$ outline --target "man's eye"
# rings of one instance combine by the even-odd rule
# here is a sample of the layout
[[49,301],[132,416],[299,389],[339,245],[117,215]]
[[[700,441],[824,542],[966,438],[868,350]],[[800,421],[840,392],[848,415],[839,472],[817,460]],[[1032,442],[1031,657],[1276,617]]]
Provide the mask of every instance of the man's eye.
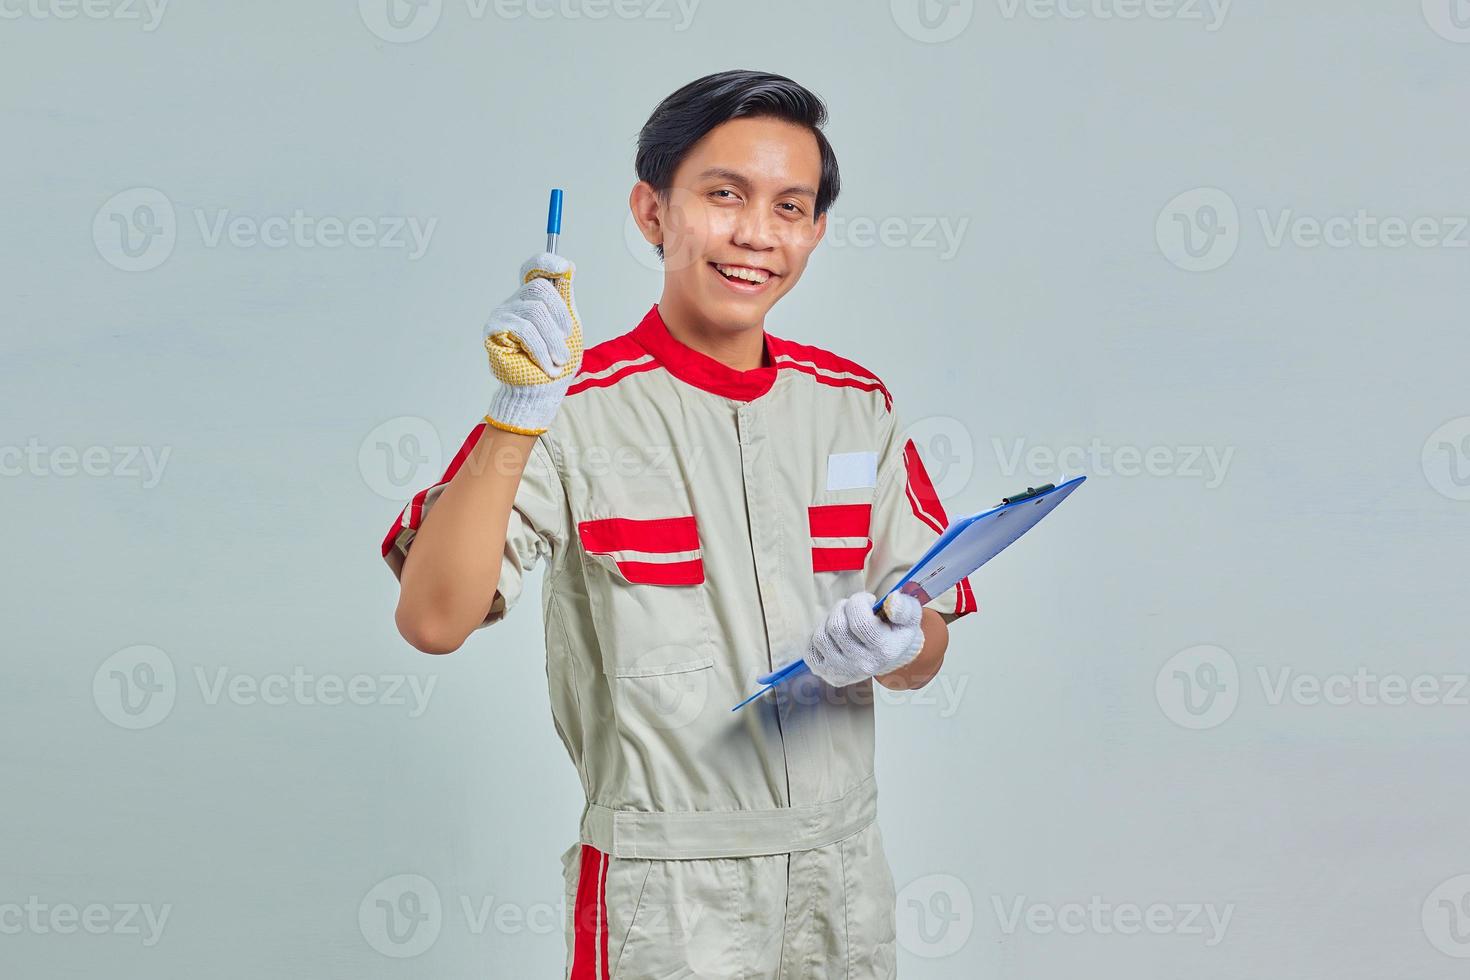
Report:
[[792,214],[799,215],[803,213],[802,207],[792,202],[784,202],[781,207],[789,208],[787,214]]
[[731,191],[728,189],[718,189],[710,193],[714,195],[720,195],[724,194],[729,195],[733,198],[735,196],[733,191]]

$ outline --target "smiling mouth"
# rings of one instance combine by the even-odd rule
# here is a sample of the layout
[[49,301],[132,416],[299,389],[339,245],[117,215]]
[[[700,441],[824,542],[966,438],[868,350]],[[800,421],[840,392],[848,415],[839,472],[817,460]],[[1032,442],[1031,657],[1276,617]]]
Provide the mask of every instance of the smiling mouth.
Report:
[[762,268],[712,262],[708,264],[731,286],[743,292],[758,291],[777,276],[773,273]]

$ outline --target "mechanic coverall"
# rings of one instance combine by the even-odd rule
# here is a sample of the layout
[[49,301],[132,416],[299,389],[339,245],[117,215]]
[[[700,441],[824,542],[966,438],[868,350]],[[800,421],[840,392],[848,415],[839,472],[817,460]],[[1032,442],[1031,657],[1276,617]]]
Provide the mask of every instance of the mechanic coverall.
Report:
[[[533,567],[545,564],[542,599],[551,705],[557,727],[587,794],[578,841],[563,854],[569,980],[668,978],[888,978],[895,975],[895,890],[876,822],[872,681],[837,691],[809,675],[732,714],[760,676],[797,658],[836,601],[865,589],[881,597],[926,550],[948,522],[914,444],[900,435],[887,388],[869,370],[827,351],[764,334],[763,366],[740,372],[673,339],[655,305],[632,331],[589,348],[553,424],[534,444],[510,516],[497,595],[482,626],[497,623],[516,602]],[[439,483],[413,497],[383,543],[383,555],[397,574],[418,526],[485,429],[473,429]],[[928,604],[951,622],[977,608],[967,579]]]

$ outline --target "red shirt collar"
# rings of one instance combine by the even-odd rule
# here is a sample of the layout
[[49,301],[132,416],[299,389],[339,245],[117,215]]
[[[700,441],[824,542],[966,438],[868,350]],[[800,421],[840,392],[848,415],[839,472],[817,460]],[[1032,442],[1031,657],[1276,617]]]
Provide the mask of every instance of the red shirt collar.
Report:
[[668,371],[680,380],[714,394],[742,401],[750,401],[766,393],[774,383],[778,370],[773,360],[780,340],[763,332],[763,366],[744,371],[734,369],[713,358],[682,343],[671,335],[655,304],[631,333],[632,337]]

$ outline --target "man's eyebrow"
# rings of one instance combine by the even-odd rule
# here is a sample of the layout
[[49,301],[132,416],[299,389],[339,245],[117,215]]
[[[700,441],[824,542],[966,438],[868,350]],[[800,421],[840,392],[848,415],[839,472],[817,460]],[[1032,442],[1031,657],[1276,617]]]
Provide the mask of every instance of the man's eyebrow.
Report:
[[[711,167],[700,173],[696,179],[717,178],[726,180],[748,190],[751,185],[749,178],[737,171],[722,167]],[[784,196],[789,194],[802,195],[814,198],[818,195],[816,190],[808,185],[790,185],[782,190],[776,196]]]

